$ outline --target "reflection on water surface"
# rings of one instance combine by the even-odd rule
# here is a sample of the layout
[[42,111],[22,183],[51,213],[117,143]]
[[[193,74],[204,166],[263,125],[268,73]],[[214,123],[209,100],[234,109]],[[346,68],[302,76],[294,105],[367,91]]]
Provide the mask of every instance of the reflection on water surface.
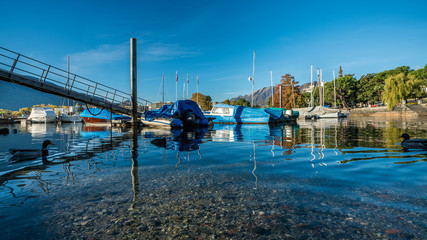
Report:
[[[336,120],[299,122],[293,125],[215,125],[213,129],[175,130],[168,131],[147,128],[129,129],[89,127],[79,124],[58,125],[54,124],[6,125],[9,129],[18,128],[18,133],[0,137],[0,199],[1,235],[6,239],[28,238],[39,239],[77,238],[184,239],[190,238],[239,239],[246,238],[273,239],[294,238],[298,239],[317,238],[409,238],[422,239],[426,234],[426,165],[427,155],[425,151],[403,151],[399,144],[401,134],[405,132],[415,138],[426,138],[426,121],[417,118],[409,121],[364,119]],[[14,164],[9,163],[8,148],[37,148],[46,138],[57,144],[49,148],[47,162],[40,159]]]

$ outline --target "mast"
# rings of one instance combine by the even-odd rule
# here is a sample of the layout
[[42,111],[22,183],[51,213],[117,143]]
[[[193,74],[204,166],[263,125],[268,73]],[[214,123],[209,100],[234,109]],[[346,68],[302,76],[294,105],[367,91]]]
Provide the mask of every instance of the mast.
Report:
[[271,79],[271,89],[272,103],[272,107],[274,107],[274,95],[273,86],[272,71],[270,71]]
[[189,76],[187,72],[187,100],[188,98],[188,92],[189,80]]
[[253,53],[253,68],[252,83],[252,96],[251,103],[251,107],[253,107],[254,89],[254,83],[255,79],[254,75],[255,67],[255,50]]
[[178,83],[177,85],[178,81],[178,75],[176,70],[176,102],[177,100],[177,96],[178,94],[177,87]]
[[317,76],[318,80],[317,83],[319,90],[319,107],[321,104],[321,89],[320,78],[319,69],[317,69]]
[[182,98],[184,101],[185,97],[185,81],[183,84],[183,98]]
[[199,105],[198,101],[199,97],[199,93],[198,89],[199,85],[199,78],[197,74],[197,105]]
[[311,65],[310,73],[311,77],[311,88],[310,86],[311,90],[311,96],[310,101],[310,105],[312,108],[314,104],[313,93],[313,65]]
[[[70,56],[68,56],[68,71],[67,84],[69,82],[70,74]],[[69,98],[67,98],[67,103],[68,101],[67,106],[69,106]]]
[[334,89],[334,108],[337,108],[336,101],[336,88],[335,77],[335,73],[333,69],[333,75]]
[[322,98],[322,104],[320,105],[324,106],[324,83],[323,79],[322,68],[320,70],[321,88],[322,86],[322,96],[321,100]]
[[295,103],[294,94],[293,79],[294,78],[291,78],[291,82],[292,96],[292,108],[295,108]]
[[163,89],[162,100],[162,104],[164,104],[164,98],[165,88],[164,90],[165,84],[165,75],[163,72]]

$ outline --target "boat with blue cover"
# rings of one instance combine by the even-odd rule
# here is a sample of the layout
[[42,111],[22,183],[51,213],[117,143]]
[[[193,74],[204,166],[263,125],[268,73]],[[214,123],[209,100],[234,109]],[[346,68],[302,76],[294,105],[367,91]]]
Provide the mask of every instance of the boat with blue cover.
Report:
[[269,123],[274,123],[272,124],[279,123],[283,123],[296,122],[299,116],[299,112],[294,110],[287,110],[283,108],[277,108],[269,107],[271,108],[266,108],[265,111],[270,114],[271,118]]
[[123,123],[131,120],[131,116],[122,115],[111,113],[108,111],[104,109],[94,108],[87,108],[89,109],[85,109],[81,114],[80,112],[80,117],[83,118],[83,121],[88,124],[111,124],[110,120],[115,124],[119,123]]
[[203,127],[209,127],[209,121],[206,117],[202,112],[197,103],[191,100],[179,100],[172,104],[167,104],[163,105],[160,109],[156,110],[146,111],[141,119],[142,123],[147,126],[151,127],[170,128]]
[[[229,124],[240,124],[238,123],[247,124],[268,124],[270,120],[271,114],[267,113],[264,109],[253,108],[235,105],[221,104],[215,104],[211,111],[207,116],[214,118],[213,121],[214,123]],[[280,117],[278,116],[272,116],[275,117]]]

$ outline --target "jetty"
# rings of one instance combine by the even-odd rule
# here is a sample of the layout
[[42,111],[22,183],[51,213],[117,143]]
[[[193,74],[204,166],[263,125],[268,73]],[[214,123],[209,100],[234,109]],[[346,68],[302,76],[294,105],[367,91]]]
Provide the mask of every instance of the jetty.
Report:
[[[31,88],[36,90],[66,98],[102,108],[117,113],[132,116],[132,95],[97,82],[88,79],[71,72],[53,66],[4,48],[0,46],[0,80]],[[151,102],[141,98],[137,98],[138,111],[137,115],[141,116]]]

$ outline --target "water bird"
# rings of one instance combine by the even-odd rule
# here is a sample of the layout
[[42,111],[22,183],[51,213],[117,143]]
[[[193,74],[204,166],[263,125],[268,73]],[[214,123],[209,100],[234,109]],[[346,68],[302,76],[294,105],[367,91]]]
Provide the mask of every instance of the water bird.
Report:
[[45,157],[49,154],[48,151],[47,147],[50,145],[55,145],[49,140],[45,140],[42,144],[42,148],[40,149],[18,149],[10,148],[9,151],[13,156],[10,160],[16,162],[27,160],[35,159],[41,157]]
[[410,137],[406,132],[399,137],[403,138],[401,145],[405,150],[414,149],[422,149],[427,150],[427,139],[410,139]]
[[0,135],[5,135],[9,134],[9,129],[7,128],[0,128]]

